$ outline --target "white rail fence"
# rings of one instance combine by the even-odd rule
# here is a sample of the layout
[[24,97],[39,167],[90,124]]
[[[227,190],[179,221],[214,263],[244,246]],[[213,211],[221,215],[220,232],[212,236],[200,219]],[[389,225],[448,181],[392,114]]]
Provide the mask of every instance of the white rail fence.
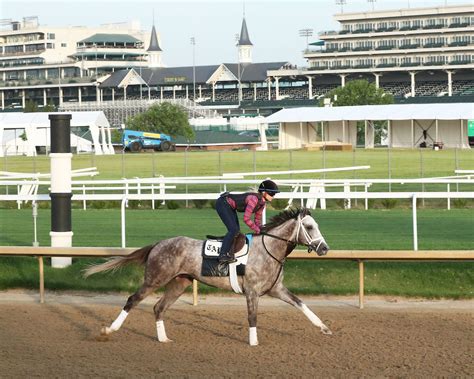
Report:
[[[456,192],[344,192],[327,192],[319,194],[319,199],[411,199],[412,203],[413,245],[413,250],[418,251],[417,203],[417,199],[474,199],[474,191]],[[126,208],[129,200],[148,200],[152,201],[181,200],[216,200],[221,192],[215,193],[161,193],[147,194],[143,193],[137,194],[73,194],[72,201],[84,201],[107,200],[120,201],[121,205],[121,244],[122,248],[126,248]],[[13,195],[0,195],[0,201],[30,201],[34,202],[43,201],[50,201],[49,194],[34,194],[26,195],[17,194]],[[277,196],[284,199],[298,199],[303,200],[314,199],[314,193],[304,193],[282,192]],[[33,215],[35,215],[35,206],[33,209]]]

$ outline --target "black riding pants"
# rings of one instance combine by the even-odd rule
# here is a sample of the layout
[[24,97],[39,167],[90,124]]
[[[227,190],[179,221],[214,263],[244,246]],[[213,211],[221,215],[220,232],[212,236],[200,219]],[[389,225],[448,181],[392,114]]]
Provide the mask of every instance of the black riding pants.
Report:
[[216,202],[216,210],[221,219],[226,227],[228,231],[224,238],[221,250],[221,254],[230,252],[234,236],[240,232],[240,228],[237,213],[229,204],[224,196],[221,196]]

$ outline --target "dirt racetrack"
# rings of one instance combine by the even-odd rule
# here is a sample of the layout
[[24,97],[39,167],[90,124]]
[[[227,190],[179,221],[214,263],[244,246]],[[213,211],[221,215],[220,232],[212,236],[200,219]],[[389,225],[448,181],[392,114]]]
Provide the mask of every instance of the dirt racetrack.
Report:
[[165,321],[168,336],[175,342],[164,344],[157,343],[152,305],[155,300],[147,301],[131,312],[122,329],[107,339],[99,338],[100,327],[108,324],[116,318],[125,300],[125,296],[106,297],[61,295],[57,297],[49,295],[46,304],[39,305],[32,295],[16,297],[0,293],[0,378],[48,377],[178,377],[182,378],[225,377],[280,377],[470,377],[474,376],[474,331],[472,302],[412,302],[400,301],[393,303],[368,301],[366,309],[360,310],[346,300],[324,301],[311,298],[305,299],[306,303],[334,331],[332,336],[324,335],[306,319],[302,313],[284,303],[262,299],[258,317],[258,333],[260,346],[249,347],[245,300],[236,297],[203,299],[197,307],[190,306],[188,297],[173,306],[168,312]]

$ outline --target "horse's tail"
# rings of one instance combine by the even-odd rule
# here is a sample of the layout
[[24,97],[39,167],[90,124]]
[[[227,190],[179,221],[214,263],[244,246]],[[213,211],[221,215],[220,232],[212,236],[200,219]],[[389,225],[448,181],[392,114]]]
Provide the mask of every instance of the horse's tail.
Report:
[[155,246],[157,244],[152,244],[154,245],[149,245],[134,251],[127,256],[110,258],[105,262],[101,264],[89,266],[85,271],[84,269],[83,276],[86,278],[96,273],[106,271],[115,270],[126,265],[130,263],[137,263],[144,266],[150,252]]

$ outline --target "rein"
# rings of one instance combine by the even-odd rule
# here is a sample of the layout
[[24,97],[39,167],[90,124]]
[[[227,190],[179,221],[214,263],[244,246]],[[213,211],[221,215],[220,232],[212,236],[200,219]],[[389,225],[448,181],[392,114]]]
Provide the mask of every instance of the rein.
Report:
[[281,238],[277,236],[271,235],[266,233],[262,233],[262,243],[264,248],[268,255],[280,264],[281,268],[283,266],[286,260],[286,257],[281,261],[278,259],[272,254],[270,252],[266,246],[264,240],[264,236],[267,235],[267,236],[282,240],[287,242],[288,244],[292,242],[291,241]]
[[[277,274],[273,283],[265,293],[265,294],[272,289],[280,276],[283,269],[284,264],[286,260],[286,256],[289,254],[287,249],[287,255],[281,260],[275,257],[268,249],[265,243],[264,238],[266,236],[283,241],[287,243],[287,248],[291,245],[294,245],[290,252],[298,245],[306,246],[309,253],[312,249],[311,244],[313,241],[303,225],[302,219],[298,219],[298,226],[296,231],[296,236],[295,241],[289,239],[283,238],[279,236],[265,232],[261,232],[262,240],[262,244],[266,253],[274,260],[279,263],[279,269]],[[303,234],[306,239],[308,243],[301,243],[297,242],[298,240],[300,229],[303,229]],[[318,246],[316,248],[317,250],[324,239],[321,235]],[[292,235],[295,234],[293,231]]]
[[[311,240],[310,236],[303,225],[301,218],[298,222],[298,228],[296,232],[296,240],[294,241],[272,234],[265,232],[261,232],[262,238],[262,243],[266,252],[269,255],[282,266],[286,259],[286,257],[281,261],[274,256],[267,248],[264,241],[264,236],[266,236],[283,241],[287,243],[287,245],[293,244],[295,247],[299,245],[308,247],[308,254],[313,249],[312,244],[313,240]],[[297,242],[300,230],[301,228],[304,236],[309,243],[303,243]],[[322,236],[319,238],[319,242],[315,250],[317,251],[320,245],[324,240]]]

